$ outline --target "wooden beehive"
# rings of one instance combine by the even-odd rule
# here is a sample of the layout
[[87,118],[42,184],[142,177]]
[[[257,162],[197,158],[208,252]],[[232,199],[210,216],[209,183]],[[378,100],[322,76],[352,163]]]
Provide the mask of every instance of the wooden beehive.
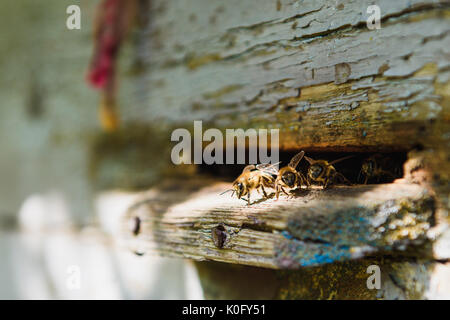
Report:
[[[93,150],[93,154],[106,150],[109,142],[122,141],[126,153],[134,142],[133,155],[148,154],[132,163],[146,162],[127,182],[140,186],[149,181],[156,185],[130,208],[123,218],[121,240],[126,247],[140,255],[148,253],[195,260],[208,297],[325,298],[430,298],[438,291],[431,289],[441,267],[446,265],[450,255],[448,223],[450,121],[450,1],[377,1],[381,11],[381,29],[370,30],[367,26],[367,8],[373,2],[268,0],[236,1],[173,1],[152,1],[148,16],[149,24],[136,35],[137,50],[133,58],[140,72],[132,76],[134,86],[123,85],[121,92],[122,115],[128,125],[113,136],[102,137]],[[219,195],[235,176],[217,175],[213,169],[206,176],[193,166],[171,168],[169,138],[172,130],[179,127],[191,129],[194,120],[202,120],[205,128],[280,128],[280,149],[289,154],[302,150],[331,158],[344,154],[355,154],[358,158],[374,153],[401,153],[403,176],[389,183],[335,187],[329,190],[314,189],[294,191],[292,199],[257,201],[249,206],[240,200]],[[380,265],[383,275],[383,287],[379,291],[366,288],[367,266]],[[355,162],[343,168],[356,176],[361,167]],[[120,159],[124,150],[114,150],[101,157]],[[104,158],[96,158],[94,168],[106,166]],[[109,179],[96,175],[97,180],[121,181],[121,176]],[[245,282],[246,290],[231,290]],[[268,279],[264,287],[259,279]],[[210,260],[227,264],[206,263]],[[143,181],[141,171],[149,178]]]

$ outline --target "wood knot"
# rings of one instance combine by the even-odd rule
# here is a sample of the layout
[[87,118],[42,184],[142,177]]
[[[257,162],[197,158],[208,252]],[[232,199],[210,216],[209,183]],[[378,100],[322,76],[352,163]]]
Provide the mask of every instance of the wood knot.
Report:
[[214,243],[215,246],[222,249],[227,239],[228,235],[223,225],[221,224],[217,226],[213,228],[212,227],[211,233],[212,239]]

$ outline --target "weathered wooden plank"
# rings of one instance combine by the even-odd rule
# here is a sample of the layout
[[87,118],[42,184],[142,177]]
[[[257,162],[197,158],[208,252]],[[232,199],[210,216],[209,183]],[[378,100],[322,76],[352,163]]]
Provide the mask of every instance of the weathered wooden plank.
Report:
[[[122,222],[121,235],[125,245],[138,254],[149,253],[200,260],[210,260],[272,268],[295,268],[353,259],[384,252],[407,254],[409,248],[426,245],[427,233],[434,223],[435,204],[431,195],[421,186],[400,181],[394,184],[347,187],[338,187],[328,190],[300,190],[290,199],[260,201],[257,197],[250,207],[242,200],[218,195],[230,186],[224,182],[211,184],[198,181],[193,183],[186,182],[186,186],[178,185],[175,191],[165,188],[155,188],[129,209]],[[214,232],[224,242],[214,241]]]
[[281,1],[279,8],[274,1],[251,1],[238,5],[233,1],[190,1],[189,5],[181,0],[168,3],[155,1],[153,21],[149,28],[147,46],[141,46],[141,53],[149,70],[138,77],[143,88],[136,103],[136,90],[124,95],[122,102],[130,107],[125,110],[127,118],[151,121],[164,119],[168,123],[187,125],[194,120],[202,120],[215,127],[274,127],[282,129],[281,144],[283,148],[354,150],[406,150],[423,141],[424,128],[432,127],[429,122],[445,116],[449,111],[449,53],[446,45],[449,41],[449,1],[380,1],[382,29],[371,31],[366,26],[368,1],[341,2],[333,1]]

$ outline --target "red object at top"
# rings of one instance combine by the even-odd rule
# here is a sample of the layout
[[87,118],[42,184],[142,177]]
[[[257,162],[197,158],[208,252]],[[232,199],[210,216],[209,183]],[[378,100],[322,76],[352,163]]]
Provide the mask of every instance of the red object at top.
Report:
[[95,31],[94,36],[95,46],[93,58],[87,76],[87,81],[96,88],[103,89],[112,85],[114,78],[116,57],[126,28],[125,21],[125,0],[104,0],[99,6],[95,24]]

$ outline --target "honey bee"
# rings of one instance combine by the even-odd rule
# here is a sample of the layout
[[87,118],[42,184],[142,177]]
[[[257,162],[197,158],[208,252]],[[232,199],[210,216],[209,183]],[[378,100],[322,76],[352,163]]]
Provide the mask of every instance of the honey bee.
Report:
[[341,174],[342,173],[337,172],[333,165],[334,164],[350,158],[355,157],[352,155],[335,160],[331,162],[324,160],[315,160],[310,158],[306,156],[304,158],[309,162],[310,166],[308,169],[308,177],[309,179],[322,185],[324,190],[331,184],[335,183],[337,179],[340,179],[346,183],[351,184],[352,183]]
[[377,178],[377,181],[384,177],[395,179],[395,175],[392,173],[384,169],[388,164],[389,166],[390,159],[385,157],[380,154],[375,154],[368,158],[363,161],[360,172],[358,176],[358,180],[360,181],[361,175],[365,177],[363,184],[367,184],[370,179]]
[[250,206],[250,196],[251,190],[256,189],[259,194],[259,189],[261,189],[265,198],[268,198],[267,193],[263,187],[274,188],[275,178],[271,174],[267,172],[269,168],[278,164],[269,165],[260,166],[267,168],[267,171],[259,170],[260,165],[249,165],[244,168],[240,176],[232,184],[233,188],[224,192],[232,191],[232,197],[236,193],[237,198],[240,199],[246,195],[247,195],[247,202]]
[[[306,152],[301,151],[292,158],[288,165],[284,167],[279,170],[274,170],[276,169],[272,166],[268,168],[272,170],[267,173],[275,174],[277,176],[275,182],[276,198],[279,198],[280,189],[284,194],[288,195],[284,188],[292,189],[300,186],[303,184],[309,186],[309,182],[308,181],[301,172],[297,171],[296,168]],[[267,172],[267,168],[259,167],[259,169]]]

